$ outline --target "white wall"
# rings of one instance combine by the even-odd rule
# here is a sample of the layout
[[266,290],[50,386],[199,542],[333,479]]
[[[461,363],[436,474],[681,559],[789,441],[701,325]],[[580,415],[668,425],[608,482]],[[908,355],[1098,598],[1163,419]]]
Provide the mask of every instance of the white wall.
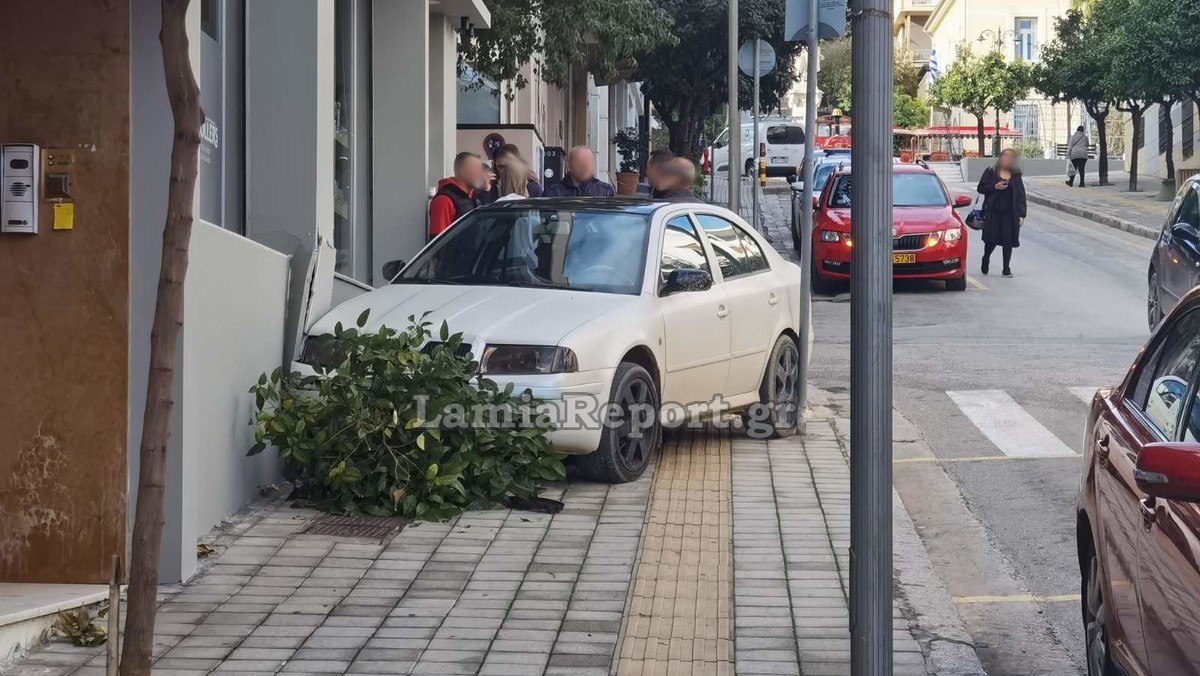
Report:
[[280,481],[278,456],[269,451],[250,458],[245,453],[254,443],[253,431],[254,397],[247,391],[261,373],[269,373],[282,363],[290,258],[269,248],[207,223],[197,222],[191,238],[189,269],[185,284],[184,329],[181,337],[182,367],[177,376],[183,387],[175,409],[181,412],[180,425],[173,431],[180,443],[180,511],[174,515],[179,521],[166,526],[182,535],[175,541],[178,552],[163,554],[179,568],[163,571],[164,581],[186,580],[196,569],[196,544],[199,537],[257,497],[259,488]]

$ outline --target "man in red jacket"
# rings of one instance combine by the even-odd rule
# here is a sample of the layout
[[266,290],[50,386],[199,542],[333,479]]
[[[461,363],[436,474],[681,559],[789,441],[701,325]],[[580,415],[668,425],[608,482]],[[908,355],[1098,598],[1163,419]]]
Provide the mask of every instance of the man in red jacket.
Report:
[[469,152],[461,152],[454,159],[454,176],[443,179],[439,182],[437,191],[429,206],[429,238],[437,236],[456,220],[478,206],[476,191],[482,189],[486,190],[487,174],[479,156]]

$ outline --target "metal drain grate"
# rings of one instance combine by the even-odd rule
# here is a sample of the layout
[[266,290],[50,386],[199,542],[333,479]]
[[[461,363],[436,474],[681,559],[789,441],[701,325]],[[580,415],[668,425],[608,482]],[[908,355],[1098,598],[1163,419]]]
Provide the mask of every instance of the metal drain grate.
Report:
[[382,542],[397,533],[404,525],[404,520],[397,517],[351,516],[322,515],[309,522],[297,535],[316,535],[340,537],[373,539]]

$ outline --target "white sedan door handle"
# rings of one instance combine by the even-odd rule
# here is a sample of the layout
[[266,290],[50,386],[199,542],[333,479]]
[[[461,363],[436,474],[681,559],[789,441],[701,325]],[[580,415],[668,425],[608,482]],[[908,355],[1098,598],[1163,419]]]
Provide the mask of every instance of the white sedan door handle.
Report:
[[773,292],[771,292],[768,297],[768,301],[770,305],[776,305],[778,301],[777,295]]
[[717,315],[718,317],[723,319],[729,315],[729,311],[724,304],[718,306]]

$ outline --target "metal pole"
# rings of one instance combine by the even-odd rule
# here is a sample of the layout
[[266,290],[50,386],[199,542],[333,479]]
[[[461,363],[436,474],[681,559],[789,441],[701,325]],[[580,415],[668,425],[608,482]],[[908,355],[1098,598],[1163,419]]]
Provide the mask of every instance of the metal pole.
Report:
[[808,375],[810,358],[812,290],[811,286],[813,261],[812,256],[814,168],[817,104],[816,97],[819,63],[818,0],[808,0],[810,21],[807,45],[807,76],[805,122],[805,144],[802,177],[804,183],[799,253],[802,276],[800,303],[800,351],[797,405],[797,414],[801,432],[806,430],[804,415],[807,409]]
[[760,157],[760,136],[759,121],[761,68],[760,64],[761,40],[755,38],[754,46],[753,88],[752,119],[753,129],[751,154],[753,159],[753,170],[751,178],[752,211],[751,216],[751,224],[754,229],[761,231],[759,219],[759,195],[760,191],[758,178]]
[[728,208],[735,213],[739,213],[740,205],[740,180],[741,148],[740,119],[738,100],[738,68],[737,55],[739,47],[738,38],[738,0],[729,0],[728,11],[728,67],[727,65],[729,143],[728,160]]
[[892,341],[892,253],[891,232],[893,211],[892,152],[893,33],[890,0],[853,0],[852,9],[852,94],[855,114],[852,153],[854,189],[852,193],[851,372],[851,523],[850,577],[851,673],[855,676],[889,676],[892,672]]

